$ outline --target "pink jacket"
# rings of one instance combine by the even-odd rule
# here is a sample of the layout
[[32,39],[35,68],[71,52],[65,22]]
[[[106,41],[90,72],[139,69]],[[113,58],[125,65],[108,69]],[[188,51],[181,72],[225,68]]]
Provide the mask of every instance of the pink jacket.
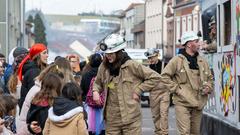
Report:
[[26,122],[26,118],[28,113],[29,107],[30,109],[31,102],[35,95],[40,91],[41,87],[41,81],[40,83],[37,79],[35,82],[35,84],[29,91],[27,95],[23,104],[22,109],[20,114],[19,119],[17,126],[17,135],[31,135],[28,130]]

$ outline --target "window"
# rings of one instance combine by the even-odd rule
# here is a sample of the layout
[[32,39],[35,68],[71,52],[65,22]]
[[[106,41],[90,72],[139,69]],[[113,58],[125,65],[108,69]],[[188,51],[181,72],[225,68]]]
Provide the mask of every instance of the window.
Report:
[[185,16],[183,17],[182,18],[182,33],[186,32],[187,30],[187,17]]
[[224,45],[230,45],[231,43],[231,2],[229,1],[228,1],[223,4],[224,8],[223,6],[224,10]]
[[180,25],[181,27],[180,23],[180,19],[179,16],[176,20],[176,27],[175,25],[176,29],[176,36],[175,43],[178,44],[179,44],[178,40],[180,39],[180,32],[181,28]]
[[188,31],[192,30],[192,15],[188,15],[187,18],[188,22],[187,20],[187,29]]
[[201,19],[199,18],[198,18],[198,14],[194,14],[193,17],[193,21],[192,19],[193,23],[193,31],[196,32],[198,31],[198,24],[199,26],[198,19]]
[[213,53],[217,52],[217,26],[219,26],[217,20],[217,5],[214,5],[210,7],[203,11],[202,16],[202,24],[203,40],[209,45],[204,47],[204,51],[209,53]]
[[7,11],[6,4],[6,0],[1,0],[0,3],[0,22],[6,22],[6,9]]

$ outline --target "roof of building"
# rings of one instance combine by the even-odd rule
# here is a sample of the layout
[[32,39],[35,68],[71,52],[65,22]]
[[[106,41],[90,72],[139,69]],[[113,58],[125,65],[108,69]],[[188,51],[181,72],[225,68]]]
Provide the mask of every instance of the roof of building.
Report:
[[125,11],[126,12],[130,10],[139,5],[144,5],[144,3],[132,3],[132,5],[131,3]]

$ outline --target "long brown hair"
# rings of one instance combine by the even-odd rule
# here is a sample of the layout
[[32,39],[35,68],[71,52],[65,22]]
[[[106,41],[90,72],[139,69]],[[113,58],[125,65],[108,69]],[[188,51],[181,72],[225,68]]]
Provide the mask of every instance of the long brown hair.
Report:
[[62,80],[64,77],[63,73],[61,71],[59,68],[59,66],[55,64],[52,64],[47,67],[42,71],[41,72],[37,78],[40,82],[45,78],[48,73],[54,73],[58,75],[60,77],[61,77]]
[[27,55],[27,53],[23,53],[25,54],[22,54],[14,58],[14,63],[12,64],[13,72],[9,79],[8,84],[7,82],[7,86],[10,92],[12,93],[16,93],[18,81],[19,80],[18,77],[18,71],[19,65],[22,61]]
[[14,72],[10,77],[7,85],[10,92],[11,93],[16,93],[18,81],[18,76],[17,72]]
[[115,59],[114,63],[109,63],[109,62],[105,56],[103,59],[103,63],[106,68],[109,68],[110,66],[110,64],[113,69],[117,69],[121,67],[122,63],[122,61],[124,58],[124,53],[121,49],[120,51],[114,53],[116,53],[116,61]]
[[64,84],[68,82],[74,82],[75,80],[73,76],[73,74],[70,64],[68,60],[64,58],[59,58],[54,62],[57,66],[58,65],[59,68],[62,73],[63,73],[64,77],[63,82]]
[[15,112],[15,111],[17,103],[17,99],[15,99],[12,95],[8,94],[2,94],[4,95],[0,95],[0,117],[2,117],[4,115],[14,115],[16,114],[11,112]]
[[41,55],[40,57],[41,53],[40,53],[35,56],[34,57],[32,60],[34,62],[35,62],[42,72],[43,69],[47,67],[47,64],[42,62],[41,59]]
[[5,105],[6,107],[6,102],[5,101],[2,97],[2,95],[0,95],[0,117],[2,118],[3,115],[6,114],[6,108]]
[[62,85],[62,81],[56,74],[52,73],[48,73],[44,79],[42,81],[41,89],[36,95],[32,101],[33,104],[37,104],[41,102],[42,101],[47,100],[49,105],[51,106],[53,104],[53,100],[54,98],[59,96],[61,92]]

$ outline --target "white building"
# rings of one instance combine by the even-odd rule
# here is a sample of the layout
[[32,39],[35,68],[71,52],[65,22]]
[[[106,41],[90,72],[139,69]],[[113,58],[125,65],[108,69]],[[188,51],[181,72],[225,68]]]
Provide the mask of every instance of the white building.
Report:
[[24,13],[25,13],[24,9],[25,1],[23,0],[0,0],[0,44],[0,52],[7,56],[11,50],[13,48],[17,46],[24,46],[24,40],[23,36],[25,31],[24,30],[24,24],[25,26],[24,19]]
[[146,14],[145,17],[145,47],[148,48],[163,48],[163,23],[163,0],[146,0],[145,5]]
[[175,0],[173,4],[174,12],[175,36],[174,40],[175,50],[176,52],[174,53],[177,53],[179,48],[181,48],[181,46],[179,40],[182,34],[186,31],[190,31],[199,32],[197,31],[201,30],[201,14],[199,8],[198,1],[196,0]]
[[173,11],[172,6],[172,0],[146,0],[145,5],[145,11],[146,9],[145,18],[145,47],[148,48],[161,48],[163,52],[162,51],[163,59],[169,60],[173,55],[173,49],[174,29]]
[[125,37],[127,43],[127,47],[130,48],[140,48],[140,45],[135,41],[134,40],[134,32],[133,34],[132,30],[136,24],[137,25],[144,21],[144,13],[145,15],[144,4],[142,3],[133,3],[124,11],[122,16],[120,16],[121,21],[120,25],[121,23],[120,33],[122,33],[126,36]]

